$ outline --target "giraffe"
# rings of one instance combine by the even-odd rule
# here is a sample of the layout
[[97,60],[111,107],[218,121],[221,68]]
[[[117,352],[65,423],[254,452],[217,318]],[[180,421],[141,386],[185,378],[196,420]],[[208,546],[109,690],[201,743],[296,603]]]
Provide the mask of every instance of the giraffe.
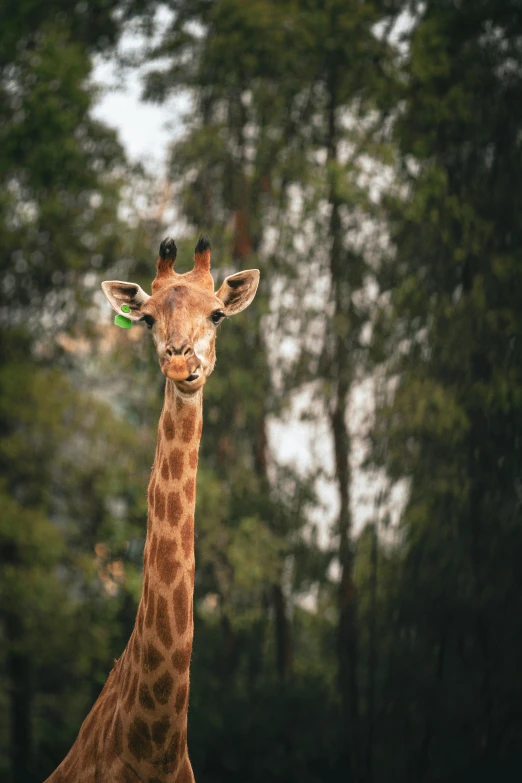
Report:
[[216,329],[222,320],[245,309],[254,298],[259,280],[259,270],[248,270],[228,276],[215,294],[210,268],[211,244],[203,234],[196,245],[193,270],[181,275],[173,270],[177,252],[175,242],[168,237],[161,243],[151,297],[138,284],[110,280],[101,284],[104,294],[115,311],[135,321],[144,321],[152,333],[162,373],[166,377],[163,409],[159,421],[157,446],[148,491],[148,520],[144,552],[143,587],[134,628],[124,652],[114,666],[103,689],[82,726],[70,752],[45,783],[192,783],[194,779],[187,748],[187,722],[190,662],[193,638],[194,536],[195,483],[202,426],[202,389],[215,364]]

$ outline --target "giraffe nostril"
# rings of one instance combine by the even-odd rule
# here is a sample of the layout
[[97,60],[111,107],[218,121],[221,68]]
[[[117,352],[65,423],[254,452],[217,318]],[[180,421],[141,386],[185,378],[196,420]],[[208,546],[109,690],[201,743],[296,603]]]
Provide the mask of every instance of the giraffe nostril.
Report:
[[170,358],[174,356],[180,356],[185,359],[187,359],[194,355],[194,351],[192,346],[188,341],[184,341],[181,345],[177,346],[173,343],[168,344],[165,350],[166,355]]

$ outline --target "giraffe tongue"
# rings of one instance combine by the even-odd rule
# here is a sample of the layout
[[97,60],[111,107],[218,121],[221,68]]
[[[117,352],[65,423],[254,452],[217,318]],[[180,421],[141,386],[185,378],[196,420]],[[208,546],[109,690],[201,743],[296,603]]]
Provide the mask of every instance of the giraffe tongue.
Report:
[[170,361],[165,373],[168,378],[175,381],[179,381],[187,379],[191,373],[184,358],[179,356],[175,356]]

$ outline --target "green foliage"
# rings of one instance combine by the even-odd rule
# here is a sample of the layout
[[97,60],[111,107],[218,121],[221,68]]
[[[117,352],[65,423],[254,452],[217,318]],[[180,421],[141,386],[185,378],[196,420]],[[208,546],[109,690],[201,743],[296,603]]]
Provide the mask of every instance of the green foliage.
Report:
[[[261,267],[262,290],[244,318],[219,331],[217,369],[206,390],[205,427],[198,493],[197,524],[201,525],[197,545],[201,622],[218,621],[215,633],[221,632],[226,659],[215,664],[234,678],[230,694],[220,700],[223,712],[236,703],[253,715],[259,698],[251,685],[263,682],[268,691],[275,672],[292,689],[308,688],[314,676],[323,699],[331,705],[327,730],[333,736],[346,730],[332,723],[340,718],[335,692],[337,590],[327,574],[333,551],[321,551],[308,516],[315,501],[315,475],[298,477],[276,463],[266,444],[270,418],[291,407],[292,394],[304,389],[318,400],[317,412],[327,411],[342,441],[336,472],[343,501],[339,524],[341,543],[334,544],[345,556],[350,527],[347,481],[349,440],[342,410],[362,355],[360,337],[368,313],[356,303],[355,291],[363,287],[369,261],[354,238],[358,228],[377,213],[364,182],[368,160],[390,152],[374,127],[380,71],[388,50],[371,32],[382,13],[375,3],[226,2],[202,4],[176,3],[174,16],[149,55],[161,60],[161,69],[149,71],[145,96],[156,101],[181,88],[191,90],[193,109],[185,135],[172,149],[171,176],[178,184],[179,206],[194,228],[204,226],[211,234],[218,263],[228,269],[238,264]],[[245,778],[309,779],[295,756],[293,773],[282,756],[270,769],[256,765],[257,751],[253,737],[242,761],[230,766]],[[310,779],[330,779],[338,762],[346,764],[345,749],[338,746],[328,761],[320,759]],[[324,623],[307,618],[297,601],[311,591],[328,620]],[[194,696],[191,719],[195,733],[208,719]],[[281,352],[281,341],[289,335],[294,355],[290,360]],[[200,768],[202,776],[224,775],[215,759],[211,769]],[[305,261],[302,246],[312,239]],[[289,710],[282,696],[281,710]]]
[[[146,232],[124,226],[118,214],[122,176],[130,177],[114,132],[90,117],[93,100],[91,52],[104,50],[121,33],[121,21],[114,20],[115,3],[76,4],[22,2],[8,7],[0,31],[0,287],[3,296],[0,314],[0,464],[2,472],[0,530],[0,778],[13,783],[43,780],[67,753],[81,723],[130,633],[139,591],[146,485],[153,444],[148,433],[121,420],[88,389],[88,352],[76,360],[72,351],[95,330],[85,322],[90,302],[89,282],[102,264],[110,265]],[[128,13],[130,5],[118,4],[119,12]]]
[[[90,116],[94,93],[90,80],[92,67],[89,52],[98,47],[99,23],[109,10],[104,2],[94,25],[97,9],[87,3],[80,35],[77,14],[82,15],[80,3],[68,17],[49,3],[40,24],[34,25],[44,6],[38,3],[21,3],[0,32],[0,53],[5,52],[5,59],[0,58],[0,237],[2,247],[0,270],[2,285],[2,325],[26,323],[34,330],[53,332],[76,319],[80,320],[76,286],[80,275],[98,270],[103,256],[109,264],[124,246],[117,213],[124,160],[115,133]],[[107,21],[105,43],[116,34],[112,23]],[[13,34],[20,36],[15,47],[11,41]]]
[[[403,516],[401,554],[388,611],[396,613],[395,649],[385,659],[398,684],[383,683],[383,699],[391,699],[393,720],[410,732],[411,757],[422,780],[472,778],[482,766],[482,774],[503,777],[503,770],[519,764],[520,721],[511,710],[520,686],[512,665],[520,650],[518,592],[514,584],[520,547],[518,481],[521,467],[518,441],[520,369],[517,353],[520,285],[518,270],[508,259],[520,244],[519,222],[512,209],[521,178],[517,134],[521,118],[517,108],[521,85],[515,60],[519,64],[517,15],[508,3],[428,3],[412,38],[404,92],[404,107],[395,129],[403,160],[404,196],[390,206],[390,223],[397,253],[393,261],[398,283],[391,293],[391,339],[387,344],[389,371],[397,379],[396,391],[379,411],[374,435],[376,452],[392,478],[407,477],[410,484],[409,500]],[[389,747],[383,765],[392,761],[400,776],[407,774],[407,759]],[[493,760],[499,771],[490,773]]]
[[[132,593],[133,571],[140,572],[131,555],[132,536],[142,536],[148,469],[136,455],[147,440],[140,432],[123,426],[107,405],[76,391],[63,372],[40,365],[23,352],[23,335],[11,336],[11,350],[5,350],[0,376],[0,460],[3,478],[0,535],[1,570],[0,595],[4,663],[10,671],[13,658],[31,661],[31,680],[27,698],[31,706],[31,736],[27,738],[29,762],[40,776],[51,769],[67,749],[96,692],[104,684],[112,659],[122,651],[138,595]],[[121,588],[120,572],[113,564],[124,561],[126,584]],[[40,767],[31,756],[35,746],[40,750]],[[149,460],[154,444],[148,439]],[[43,650],[41,640],[48,640]],[[110,465],[104,464],[110,454]]]
[[[217,368],[205,390],[205,422],[197,485],[195,631],[189,725],[191,754],[198,781],[463,781],[519,779],[521,724],[520,431],[522,423],[520,223],[517,210],[521,178],[520,12],[511,0],[402,2],[183,0],[168,4],[173,13],[147,52],[146,97],[157,101],[188,88],[193,106],[183,134],[172,147],[169,176],[176,182],[176,208],[188,227],[178,255],[190,257],[198,230],[211,233],[216,280],[239,268],[260,267],[263,284],[252,308],[219,327]],[[0,360],[0,777],[12,783],[40,780],[61,760],[130,634],[140,591],[147,486],[163,382],[144,332],[118,330],[90,301],[100,273],[150,285],[158,226],[135,215],[122,220],[122,189],[148,188],[126,165],[114,133],[92,119],[91,53],[111,51],[130,17],[152,33],[154,4],[116,0],[75,4],[23,1],[8,7],[0,33]],[[304,399],[306,422],[325,421],[334,444],[339,513],[329,545],[319,545],[316,482],[325,475],[321,464],[303,475],[279,463],[269,447],[270,425]],[[348,398],[356,380],[374,377],[382,389],[369,435],[366,465],[387,484],[368,524],[356,538],[352,529],[353,462]],[[390,525],[387,503],[395,481],[408,488],[398,525]],[[389,39],[394,13],[413,12],[397,50]]]

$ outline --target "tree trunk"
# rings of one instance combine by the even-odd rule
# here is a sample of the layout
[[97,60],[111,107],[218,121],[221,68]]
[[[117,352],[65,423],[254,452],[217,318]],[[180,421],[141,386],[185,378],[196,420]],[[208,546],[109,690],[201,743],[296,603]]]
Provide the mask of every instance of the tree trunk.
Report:
[[[340,506],[338,521],[339,542],[339,558],[341,570],[339,593],[338,657],[338,674],[340,691],[347,728],[352,780],[357,783],[361,780],[360,753],[361,746],[357,665],[357,598],[354,577],[354,554],[351,538],[350,479],[350,437],[346,421],[347,402],[352,380],[352,371],[349,348],[350,330],[349,326],[350,294],[343,255],[342,230],[340,211],[341,204],[336,187],[336,176],[334,172],[330,185],[329,200],[331,211],[329,231],[331,241],[330,268],[334,308],[333,317],[333,342],[330,359],[330,376],[335,389],[330,418],[335,454],[335,477],[339,492]],[[333,69],[329,85],[327,164],[338,165],[337,99],[336,75]]]
[[344,384],[339,384],[340,391],[336,401],[336,408],[331,418],[336,460],[336,475],[341,503],[339,518],[339,533],[340,537],[339,556],[341,575],[339,590],[338,651],[338,669],[339,685],[345,718],[347,722],[352,778],[355,782],[361,780],[360,761],[360,737],[359,704],[357,661],[358,650],[357,635],[357,597],[354,579],[354,556],[351,538],[351,515],[349,505],[349,438],[345,423],[346,398],[344,394]]
[[279,677],[283,682],[292,674],[292,667],[293,653],[292,649],[290,624],[287,617],[286,602],[282,588],[280,584],[275,584],[272,590],[272,594],[275,616],[276,665]]
[[372,532],[372,542],[370,562],[371,566],[370,579],[370,598],[368,672],[368,688],[367,699],[368,705],[367,736],[365,770],[367,783],[372,783],[373,777],[373,769],[375,722],[375,682],[378,662],[377,657],[377,595],[378,573],[378,525],[379,503]]

